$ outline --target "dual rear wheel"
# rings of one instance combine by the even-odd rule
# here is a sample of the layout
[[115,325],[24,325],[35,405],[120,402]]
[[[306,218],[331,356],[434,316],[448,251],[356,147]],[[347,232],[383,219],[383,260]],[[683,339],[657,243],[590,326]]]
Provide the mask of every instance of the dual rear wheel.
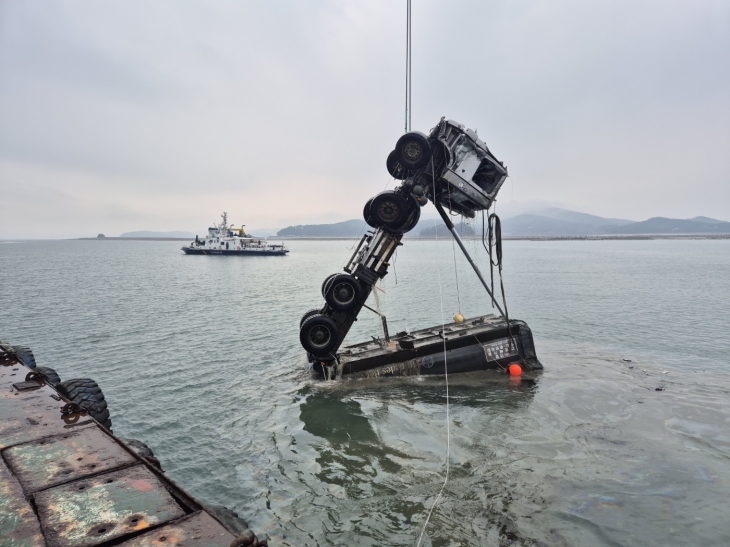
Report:
[[[333,319],[324,314],[318,309],[313,309],[306,312],[300,320],[300,341],[305,350],[317,357],[328,357],[339,341],[339,328]],[[322,286],[322,293],[329,307],[334,310],[344,312],[354,308],[362,301],[363,289],[358,280],[352,275],[345,273],[338,273],[326,278]]]
[[386,191],[380,193],[366,203],[363,213],[366,223],[373,228],[384,227],[396,233],[406,233],[415,227],[420,217],[420,205],[416,198],[409,194],[404,195],[396,191]]

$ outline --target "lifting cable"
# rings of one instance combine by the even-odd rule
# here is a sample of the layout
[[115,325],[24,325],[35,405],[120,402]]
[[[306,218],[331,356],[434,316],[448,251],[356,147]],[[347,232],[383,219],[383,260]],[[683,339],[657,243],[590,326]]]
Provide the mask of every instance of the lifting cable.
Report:
[[410,132],[411,128],[411,56],[412,52],[411,47],[411,0],[407,0],[406,51],[406,85],[405,108],[405,129],[404,133]]
[[[510,340],[522,363],[524,364],[524,357],[512,334],[505,294],[502,271],[502,244],[501,221],[496,212],[488,215],[485,229],[485,214],[482,209],[482,222],[483,226],[482,235],[482,243],[487,253],[490,266],[491,290],[494,295],[494,267],[498,267],[498,272],[504,310],[504,315]],[[492,300],[492,305],[494,308],[494,300]]]
[[[446,416],[447,438],[446,463],[446,470],[443,484],[429,511],[424,523],[421,534],[418,540],[416,547],[420,547],[432,514],[442,497],[449,479],[450,469],[450,412],[449,389],[447,359],[447,354],[445,324],[443,306],[443,298],[439,263],[436,261],[437,276],[439,285],[439,292],[442,329],[444,364],[444,369],[446,393]],[[435,189],[435,175],[433,175],[433,159],[431,157],[433,182]],[[438,225],[436,225],[436,243],[438,246]],[[409,11],[410,9],[410,0],[409,1]]]

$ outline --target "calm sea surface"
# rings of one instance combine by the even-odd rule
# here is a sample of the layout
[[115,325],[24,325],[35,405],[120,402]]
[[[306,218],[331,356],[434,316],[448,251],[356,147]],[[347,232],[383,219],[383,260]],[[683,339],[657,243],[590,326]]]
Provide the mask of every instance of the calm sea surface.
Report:
[[[0,242],[0,339],[32,347],[40,364],[55,368],[63,378],[92,377],[101,385],[108,399],[116,435],[144,440],[152,447],[168,474],[202,501],[234,507],[257,532],[267,532],[273,545],[416,545],[427,513],[443,483],[447,448],[446,394],[443,377],[322,382],[311,375],[297,337],[300,314],[321,304],[320,283],[344,264],[353,242],[291,242],[288,257],[215,257],[182,255],[179,242],[50,241],[46,242]],[[730,241],[505,242],[505,279],[510,315],[531,325],[545,373],[517,384],[494,372],[450,377],[450,481],[427,529],[424,545],[666,546],[671,545],[730,545]],[[408,241],[398,252],[394,270],[383,282],[379,300],[393,332],[436,325],[460,309],[466,317],[492,312],[486,297],[464,259],[457,255],[458,291],[451,241]],[[364,310],[348,339],[354,343],[381,334],[375,316]],[[483,258],[478,242],[467,242]]]

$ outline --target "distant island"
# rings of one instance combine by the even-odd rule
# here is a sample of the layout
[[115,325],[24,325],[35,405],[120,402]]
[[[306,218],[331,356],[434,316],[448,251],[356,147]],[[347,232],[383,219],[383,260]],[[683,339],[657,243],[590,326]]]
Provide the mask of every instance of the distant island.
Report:
[[[602,217],[559,208],[547,208],[528,214],[523,214],[512,217],[502,218],[502,235],[509,237],[611,236],[666,235],[699,235],[730,234],[730,222],[700,216],[689,219],[674,219],[662,217],[655,217],[640,222],[623,219]],[[337,223],[289,226],[277,232],[277,237],[306,238],[356,238],[370,229],[363,220],[354,219]],[[406,235],[406,237],[439,238],[448,236],[449,232],[440,220],[429,219],[421,221],[416,229]],[[462,236],[469,237],[481,233],[481,222],[468,221],[457,228]]]
[[132,232],[127,232],[120,235],[119,238],[177,238],[194,239],[196,235],[190,232],[180,231],[158,232],[156,231],[136,231]]
[[513,236],[581,236],[604,235],[682,235],[705,234],[730,234],[730,223],[706,217],[696,217],[692,219],[673,219],[662,217],[654,217],[644,221],[637,222],[619,219],[611,219],[554,208],[546,211],[547,214],[524,214],[502,220],[502,235]]
[[[603,217],[559,208],[545,208],[526,214],[502,217],[502,236],[509,238],[559,238],[586,237],[590,238],[660,236],[730,236],[730,222],[699,215],[689,219],[678,219],[655,217],[642,221]],[[272,229],[262,230],[271,233],[268,238],[358,238],[373,229],[361,219],[352,219],[347,221],[325,224],[294,225],[276,231]],[[117,237],[110,237],[100,234],[94,238],[80,239],[116,240],[191,240],[196,237],[194,233],[183,231],[134,231],[124,233]],[[447,238],[450,234],[441,219],[421,219],[415,229],[404,236],[408,238]],[[458,217],[453,220],[461,237],[481,236],[481,218],[456,223]]]
[[363,220],[354,219],[346,221],[330,224],[296,225],[287,227],[278,231],[276,235],[279,237],[306,237],[310,238],[315,237],[357,237],[365,233],[365,229],[369,228]]

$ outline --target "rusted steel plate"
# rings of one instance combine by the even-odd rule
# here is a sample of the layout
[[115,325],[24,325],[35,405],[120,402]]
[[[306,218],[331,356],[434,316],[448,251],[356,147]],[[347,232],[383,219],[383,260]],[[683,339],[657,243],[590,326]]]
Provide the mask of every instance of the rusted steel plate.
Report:
[[43,539],[38,521],[30,505],[24,496],[20,486],[2,461],[0,459],[0,544],[4,547],[42,547],[46,545]]
[[224,547],[229,547],[236,537],[229,532],[211,516],[204,512],[199,512],[179,521],[164,526],[122,543],[119,547]]
[[34,496],[42,527],[49,547],[71,547],[92,546],[181,517],[184,513],[158,479],[145,466],[138,465],[132,467],[44,490]]
[[123,465],[132,463],[137,460],[114,441],[97,426],[90,426],[80,430],[15,446],[6,450],[3,454],[9,466],[23,487],[26,493],[36,491],[100,472],[115,469]]
[[48,386],[29,391],[19,391],[13,388],[12,384],[24,380],[25,376],[30,370],[21,365],[0,366],[0,449],[17,444],[71,431],[75,427],[93,423],[84,412],[63,416],[59,413],[65,403],[58,396],[54,389]]

